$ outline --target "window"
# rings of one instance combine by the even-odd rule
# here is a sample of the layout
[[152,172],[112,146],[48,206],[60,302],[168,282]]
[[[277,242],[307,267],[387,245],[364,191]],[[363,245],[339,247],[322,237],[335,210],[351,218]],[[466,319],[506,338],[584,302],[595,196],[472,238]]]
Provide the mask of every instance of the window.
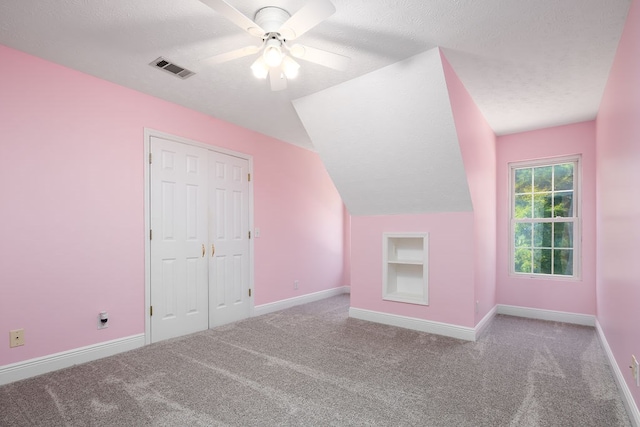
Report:
[[579,277],[579,214],[578,210],[579,188],[579,157],[552,160],[548,159],[538,162],[511,164],[511,273],[517,275],[562,277],[575,278]]

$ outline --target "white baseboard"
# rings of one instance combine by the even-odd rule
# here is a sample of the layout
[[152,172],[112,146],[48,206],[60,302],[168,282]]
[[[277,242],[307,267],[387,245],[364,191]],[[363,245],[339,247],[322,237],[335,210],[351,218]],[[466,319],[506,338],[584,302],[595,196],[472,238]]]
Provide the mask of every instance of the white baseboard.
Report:
[[589,326],[595,326],[595,316],[582,314],[557,311],[533,308],[498,304],[497,307],[497,314],[502,314],[520,317],[552,321],[575,324]]
[[474,341],[478,339],[480,336],[486,329],[495,316],[497,312],[497,306],[494,306],[481,320],[475,327]]
[[611,349],[607,341],[603,331],[598,321],[596,320],[595,325],[599,338],[613,372],[616,383],[621,394],[622,399],[631,420],[635,427],[640,427],[640,412],[634,400],[630,390],[618,365]]
[[343,287],[334,288],[313,293],[274,302],[260,305],[254,307],[253,316],[258,316],[278,311],[300,305],[339,295],[346,293],[350,293],[350,286],[341,286]]
[[475,341],[476,335],[476,330],[472,328],[438,322],[415,318],[379,312],[350,307],[349,312],[349,317],[367,321],[430,333],[470,341]]
[[6,384],[65,368],[84,363],[131,350],[144,346],[145,342],[145,338],[144,334],[141,334],[105,342],[28,360],[3,366],[0,366],[0,385]]

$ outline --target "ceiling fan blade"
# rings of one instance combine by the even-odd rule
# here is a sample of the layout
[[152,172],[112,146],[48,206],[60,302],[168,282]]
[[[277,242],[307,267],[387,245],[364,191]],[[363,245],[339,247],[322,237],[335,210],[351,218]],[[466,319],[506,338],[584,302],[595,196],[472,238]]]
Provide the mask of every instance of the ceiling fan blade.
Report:
[[261,37],[265,32],[261,27],[225,1],[223,0],[199,0],[203,3],[218,13],[222,15],[227,19],[250,34],[256,36]]
[[299,44],[291,46],[290,51],[291,55],[297,58],[340,71],[344,71],[349,64],[350,58],[342,55],[306,46]]
[[307,4],[290,17],[281,27],[279,31],[285,39],[292,40],[300,36],[333,14],[336,10],[334,5],[328,0],[309,0]]
[[211,64],[218,64],[222,63],[243,57],[254,54],[260,51],[261,46],[247,46],[242,48],[210,57],[204,59],[203,61]]
[[287,85],[287,80],[281,68],[282,67],[272,67],[269,71],[270,85],[272,91],[280,91],[286,89]]

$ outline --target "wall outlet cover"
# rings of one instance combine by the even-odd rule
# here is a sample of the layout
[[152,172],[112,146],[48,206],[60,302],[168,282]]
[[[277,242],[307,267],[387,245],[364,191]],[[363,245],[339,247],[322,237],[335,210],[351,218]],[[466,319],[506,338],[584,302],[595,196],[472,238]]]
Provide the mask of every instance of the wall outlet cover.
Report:
[[19,329],[15,330],[11,330],[10,333],[10,348],[12,348],[25,345],[24,344],[24,329]]
[[109,321],[108,317],[104,318],[103,318],[100,313],[97,318],[97,328],[98,330],[103,329],[105,329],[109,327]]

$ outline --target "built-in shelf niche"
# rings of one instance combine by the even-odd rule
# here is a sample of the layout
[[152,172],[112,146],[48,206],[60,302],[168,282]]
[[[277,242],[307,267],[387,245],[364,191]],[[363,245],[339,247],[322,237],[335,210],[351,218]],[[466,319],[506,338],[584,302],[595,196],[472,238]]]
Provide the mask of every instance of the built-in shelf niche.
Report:
[[424,305],[428,305],[428,233],[383,233],[383,299],[387,300]]

